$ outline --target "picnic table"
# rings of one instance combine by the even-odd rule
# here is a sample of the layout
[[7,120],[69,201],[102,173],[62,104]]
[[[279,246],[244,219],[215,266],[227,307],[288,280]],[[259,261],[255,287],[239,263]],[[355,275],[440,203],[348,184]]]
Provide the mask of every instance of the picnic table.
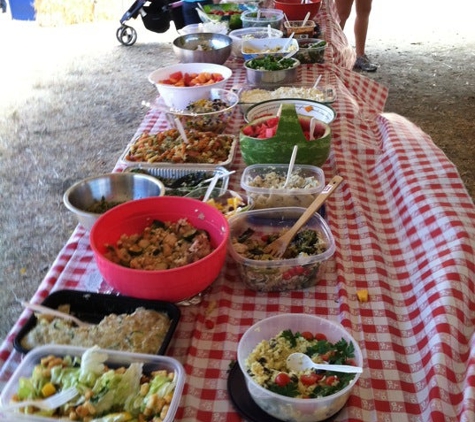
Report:
[[[388,89],[352,70],[354,55],[336,21],[333,3],[325,0],[317,18],[328,45],[324,64],[301,66],[300,82],[312,83],[322,74],[321,84],[332,86],[338,95],[333,105],[338,117],[331,125],[333,133],[330,157],[323,167],[327,181],[337,173],[345,179],[326,204],[326,218],[336,240],[336,251],[315,287],[297,291],[263,293],[247,289],[239,278],[236,267],[229,257],[219,277],[203,295],[199,303],[181,308],[182,316],[167,354],[176,358],[184,365],[187,377],[183,398],[175,420],[183,422],[236,422],[256,419],[248,408],[246,393],[238,374],[230,372],[230,364],[235,361],[238,341],[246,329],[259,320],[280,313],[302,313],[318,315],[339,323],[356,339],[364,355],[364,370],[346,405],[332,420],[339,421],[475,421],[475,207],[454,165],[421,129],[400,115],[384,112]],[[100,277],[89,243],[89,234],[79,225],[56,259],[31,301],[40,302],[53,291],[71,289],[116,294]],[[7,382],[22,356],[12,348],[13,339],[31,314],[25,310],[0,347],[0,382]],[[167,127],[167,119],[153,108],[146,115],[136,133],[157,132]],[[225,63],[234,71],[227,88],[246,83],[241,60],[234,58]],[[245,166],[238,150],[231,168],[237,172],[231,176],[230,188],[239,190],[240,175]],[[228,130],[236,134],[245,121],[238,110]],[[361,303],[356,295],[361,290],[368,290],[370,300]],[[228,385],[239,385],[230,396]],[[119,162],[115,171],[124,170]]]

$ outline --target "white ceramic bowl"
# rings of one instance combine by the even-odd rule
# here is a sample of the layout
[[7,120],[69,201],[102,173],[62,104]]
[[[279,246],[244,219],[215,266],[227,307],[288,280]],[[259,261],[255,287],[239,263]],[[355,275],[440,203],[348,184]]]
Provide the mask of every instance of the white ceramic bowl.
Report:
[[305,116],[313,117],[325,123],[330,124],[336,119],[336,112],[331,106],[316,101],[288,98],[290,99],[281,99],[269,100],[257,103],[249,107],[245,113],[245,118],[246,122],[250,122],[262,117],[269,116],[276,116],[281,103],[294,103],[297,114]]
[[[167,106],[180,110],[185,109],[190,103],[203,98],[208,98],[210,92],[212,88],[223,88],[232,74],[232,70],[226,66],[210,63],[181,63],[160,68],[149,74],[148,79],[157,89]],[[159,82],[167,79],[171,75],[177,72],[192,74],[192,73],[199,74],[204,72],[219,74],[224,78],[217,82],[205,85],[187,86],[176,86]]]
[[273,28],[255,27],[250,27],[233,30],[228,34],[233,40],[232,50],[232,54],[238,57],[242,57],[242,51],[241,53],[242,43],[246,40],[256,39],[275,38],[282,38],[283,34],[281,30]]
[[354,365],[363,366],[363,356],[358,344],[352,336],[339,324],[314,315],[304,314],[280,314],[262,320],[250,327],[244,334],[239,342],[237,353],[238,363],[244,375],[247,387],[252,398],[264,411],[278,419],[290,422],[315,422],[324,420],[337,413],[345,404],[350,395],[353,388],[359,378],[360,374],[356,374],[352,381],[345,388],[334,394],[326,397],[305,399],[297,398],[291,398],[271,392],[258,384],[248,375],[245,361],[257,344],[264,340],[269,340],[283,330],[289,329],[295,332],[309,331],[313,333],[321,333],[326,335],[328,341],[335,343],[343,339],[354,345]]

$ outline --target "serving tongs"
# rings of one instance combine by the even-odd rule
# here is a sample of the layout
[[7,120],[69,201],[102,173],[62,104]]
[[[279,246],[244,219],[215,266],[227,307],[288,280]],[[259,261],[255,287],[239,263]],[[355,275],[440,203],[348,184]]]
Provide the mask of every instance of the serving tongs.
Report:
[[33,304],[25,301],[21,301],[22,306],[35,312],[40,314],[49,315],[66,320],[72,321],[79,327],[90,327],[94,325],[90,323],[85,322],[77,318],[72,315],[41,305],[37,304]]

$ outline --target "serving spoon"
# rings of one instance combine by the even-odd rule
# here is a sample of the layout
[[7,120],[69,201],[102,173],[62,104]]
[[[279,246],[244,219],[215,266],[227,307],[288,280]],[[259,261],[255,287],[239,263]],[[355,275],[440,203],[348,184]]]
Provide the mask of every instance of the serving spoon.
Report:
[[327,184],[323,190],[307,208],[304,212],[291,228],[278,238],[264,248],[264,252],[277,259],[281,258],[284,254],[290,243],[297,233],[303,226],[320,208],[326,200],[335,190],[344,179],[340,176],[336,174],[328,184]]
[[287,368],[292,371],[299,372],[309,369],[323,370],[335,372],[348,373],[361,373],[364,371],[361,367],[349,365],[329,364],[320,364],[313,362],[309,356],[302,353],[293,353],[286,359]]
[[33,304],[25,301],[21,301],[22,306],[35,312],[42,314],[49,315],[66,320],[72,321],[79,327],[90,327],[94,325],[83,321],[69,314],[38,304]]

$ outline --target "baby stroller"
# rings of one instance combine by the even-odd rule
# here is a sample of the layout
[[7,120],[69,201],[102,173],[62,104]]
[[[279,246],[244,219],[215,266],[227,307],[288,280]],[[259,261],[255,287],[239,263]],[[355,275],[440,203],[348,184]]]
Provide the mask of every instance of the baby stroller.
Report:
[[181,0],[170,4],[169,0],[136,0],[123,16],[120,21],[121,25],[116,32],[116,37],[119,42],[126,46],[131,46],[137,41],[137,32],[133,27],[129,26],[124,23],[132,18],[135,19],[140,15],[144,25],[149,30],[158,33],[164,33],[169,29],[171,20],[173,20],[177,29],[183,28],[184,22],[182,15]]

